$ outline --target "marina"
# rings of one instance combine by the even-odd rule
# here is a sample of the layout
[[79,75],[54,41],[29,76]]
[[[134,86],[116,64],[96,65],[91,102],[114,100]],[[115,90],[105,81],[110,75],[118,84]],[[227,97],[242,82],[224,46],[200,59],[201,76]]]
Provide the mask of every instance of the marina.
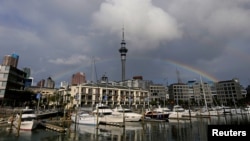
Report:
[[234,115],[227,114],[222,116],[212,116],[208,118],[200,117],[193,117],[189,119],[179,119],[157,120],[142,120],[138,122],[126,122],[124,127],[119,126],[105,125],[97,124],[99,125],[88,125],[76,124],[69,120],[61,121],[55,118],[51,120],[47,120],[36,129],[32,131],[19,131],[19,135],[17,136],[17,129],[9,130],[9,125],[1,126],[0,131],[1,141],[5,141],[18,140],[18,141],[33,140],[60,141],[81,141],[79,140],[98,141],[100,140],[105,141],[146,141],[154,141],[157,137],[157,140],[182,141],[207,141],[207,132],[208,125],[236,125],[234,126],[246,125],[250,127],[250,114]]

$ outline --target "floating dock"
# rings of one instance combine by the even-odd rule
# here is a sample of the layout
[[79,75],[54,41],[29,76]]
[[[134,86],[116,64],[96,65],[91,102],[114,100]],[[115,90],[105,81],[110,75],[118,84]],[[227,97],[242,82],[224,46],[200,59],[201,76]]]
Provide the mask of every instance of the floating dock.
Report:
[[55,125],[47,123],[41,123],[39,124],[47,129],[53,130],[59,132],[63,133],[64,132],[66,131],[65,128],[64,128],[60,126]]

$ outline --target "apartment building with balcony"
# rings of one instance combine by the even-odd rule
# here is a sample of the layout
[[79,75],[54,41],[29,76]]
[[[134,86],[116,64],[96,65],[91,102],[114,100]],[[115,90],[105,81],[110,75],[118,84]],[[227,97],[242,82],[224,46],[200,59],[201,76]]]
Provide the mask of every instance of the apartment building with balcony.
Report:
[[111,106],[122,105],[127,105],[144,106],[148,105],[149,93],[149,92],[150,91],[139,88],[132,88],[125,86],[120,86],[101,83],[85,83],[75,86],[70,86],[70,96],[74,98],[71,104],[75,106],[91,106],[95,105],[99,103],[103,103]]

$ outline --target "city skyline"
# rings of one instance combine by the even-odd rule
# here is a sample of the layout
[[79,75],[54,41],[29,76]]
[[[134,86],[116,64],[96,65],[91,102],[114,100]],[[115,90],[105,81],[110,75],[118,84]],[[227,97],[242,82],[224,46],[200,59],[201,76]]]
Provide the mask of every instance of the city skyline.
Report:
[[[33,78],[34,77],[30,77],[30,68],[26,68],[28,67],[24,68],[21,70],[27,74],[25,78],[31,79],[32,81],[27,81],[27,85],[32,86],[44,87],[51,88],[56,88],[65,87],[65,85],[66,83],[73,86],[76,85],[86,83],[103,83],[103,81],[109,82],[109,78],[106,75],[106,73],[101,76],[103,77],[99,78],[96,78],[96,80],[86,80],[86,77],[84,72],[77,72],[73,74],[72,74],[70,82],[63,81],[59,82],[60,84],[61,85],[56,85],[56,82],[49,76],[46,81],[45,79],[39,80],[39,82],[33,82]],[[202,73],[203,72],[196,72],[202,74],[203,74],[203,76],[207,76],[206,77],[211,79],[211,81],[205,82],[202,79],[202,77],[200,74],[200,80],[188,80],[187,82],[183,82],[180,77],[180,74],[178,70],[176,70],[177,76],[177,83],[173,83],[173,84],[185,84],[189,85],[190,83],[197,82],[204,83],[208,83],[215,82],[213,83],[219,82],[217,83],[223,82],[215,79],[217,78],[212,78],[212,77]],[[18,54],[13,54],[9,55],[5,55],[2,63],[3,66],[11,66],[19,70],[21,69],[17,68],[19,56]],[[123,39],[121,43],[121,47],[119,50],[120,54],[121,52],[122,73],[122,81],[128,81],[124,79],[124,71],[125,69],[124,60],[126,60],[126,56],[127,50],[125,46],[124,33],[123,31]],[[143,76],[133,76],[133,79],[138,79],[143,80]],[[162,86],[167,86],[171,85],[172,83],[170,85],[167,80],[166,79],[166,84],[162,84]],[[93,62],[92,66],[94,70],[95,68],[95,62],[93,57]],[[240,81],[237,79],[239,78],[234,78],[231,80],[236,80],[240,82],[238,83],[241,85]],[[232,81],[230,80],[222,80],[225,81]],[[153,82],[153,84],[157,84],[155,83]],[[125,54],[125,58],[124,56]],[[46,83],[46,87],[45,85]]]
[[17,68],[21,69],[26,67],[31,68],[31,75],[36,82],[49,77],[56,81],[56,85],[63,81],[70,81],[71,75],[77,72],[85,72],[87,80],[91,80],[92,62],[92,57],[95,57],[96,68],[98,79],[105,73],[110,80],[117,81],[121,81],[121,60],[119,50],[122,39],[122,29],[124,26],[125,34],[126,47],[129,51],[126,55],[126,80],[131,79],[135,76],[143,76],[144,80],[151,80],[156,83],[169,84],[177,82],[178,78],[176,69],[179,71],[179,76],[183,82],[194,79],[199,80],[200,75],[206,81],[217,81],[230,80],[237,77],[245,88],[250,82],[250,78],[248,78],[248,72],[250,68],[249,44],[250,32],[249,2],[245,0],[235,1],[226,1],[206,0],[201,1],[193,0],[188,1],[178,0],[118,0],[103,1],[99,0],[90,2],[86,0],[78,1],[65,1],[61,2],[53,1],[27,1],[25,0],[21,2],[7,1],[0,2],[1,15],[0,32],[1,59],[8,54],[16,53],[20,56]]

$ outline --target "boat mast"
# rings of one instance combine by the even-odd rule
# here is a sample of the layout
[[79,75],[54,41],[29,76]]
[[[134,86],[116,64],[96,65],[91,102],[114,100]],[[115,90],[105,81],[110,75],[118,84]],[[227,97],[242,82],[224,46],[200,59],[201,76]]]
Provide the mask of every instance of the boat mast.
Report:
[[206,96],[204,90],[204,88],[201,76],[200,75],[201,88],[203,94],[205,105],[206,110],[208,110],[207,105]]

